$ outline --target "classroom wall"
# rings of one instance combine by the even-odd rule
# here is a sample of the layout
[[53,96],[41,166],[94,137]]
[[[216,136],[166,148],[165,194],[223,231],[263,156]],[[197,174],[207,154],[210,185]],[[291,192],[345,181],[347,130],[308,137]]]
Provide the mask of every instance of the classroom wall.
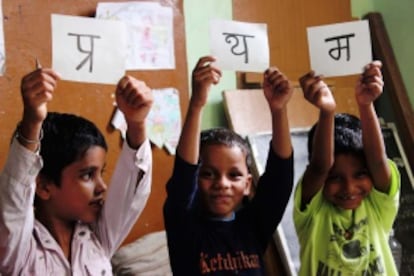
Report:
[[397,5],[394,1],[380,0],[352,0],[352,14],[356,17],[361,17],[371,11],[380,12],[382,15],[397,61],[412,106],[414,109],[414,79],[411,74],[414,70],[414,53],[412,50],[414,47],[414,32],[412,28],[414,21],[413,13],[414,9],[414,1],[410,0],[399,0]]
[[[414,79],[410,75],[414,70],[414,52],[410,50],[414,48],[414,38],[411,27],[414,23],[414,17],[411,15],[414,10],[414,1],[410,0],[399,0],[398,6],[393,1],[382,0],[351,0],[352,16],[359,18],[369,12],[374,11],[381,12],[386,26],[403,79],[407,89],[411,104],[414,108]],[[211,18],[217,18],[232,19],[232,0],[212,0],[208,1],[196,0],[184,0],[184,8],[186,25],[187,53],[189,80],[191,79],[191,72],[198,58],[203,55],[208,54],[208,20]],[[231,72],[225,72],[219,85],[213,87],[209,99],[203,118],[203,128],[226,125],[222,103],[222,99],[221,90],[227,89],[236,88],[236,75]]]
[[[97,3],[102,2],[119,2],[123,0],[76,0],[64,1],[24,0],[2,1],[6,56],[6,70],[5,75],[0,77],[0,169],[4,165],[7,155],[12,134],[22,115],[22,102],[20,94],[20,87],[21,77],[35,69],[35,57],[39,58],[41,64],[45,67],[51,66],[51,32],[50,15],[54,13],[79,16],[94,17]],[[58,85],[53,100],[48,105],[48,111],[68,112],[83,116],[93,121],[104,134],[109,148],[106,160],[106,168],[105,181],[109,181],[121,148],[122,139],[120,133],[110,125],[113,113],[115,109],[113,96],[115,85],[105,85],[101,84],[67,81],[61,80]],[[179,92],[181,110],[186,110],[188,103],[188,81],[183,1],[153,0],[172,7],[174,19],[174,46],[176,61],[176,70],[132,70],[125,73],[144,81],[153,88],[175,87]],[[165,185],[171,174],[173,163],[173,157],[163,148],[159,148],[154,145],[152,153],[154,162],[152,191],[144,211],[124,242],[128,243],[145,234],[163,229],[162,207],[165,199]]]

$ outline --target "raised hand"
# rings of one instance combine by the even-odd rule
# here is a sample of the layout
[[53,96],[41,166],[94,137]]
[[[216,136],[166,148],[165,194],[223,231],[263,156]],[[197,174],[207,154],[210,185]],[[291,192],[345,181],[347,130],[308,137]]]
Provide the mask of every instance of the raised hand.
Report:
[[53,99],[53,94],[57,86],[57,82],[60,78],[59,74],[51,69],[43,68],[45,69],[38,69],[26,75],[22,78],[21,85],[21,93],[24,107],[23,122],[34,124],[42,123],[45,118],[46,118],[48,109],[47,108],[47,103]]
[[357,83],[355,91],[356,91],[356,100],[359,105],[369,105],[374,101],[382,94],[383,90],[383,86],[384,84],[381,71],[382,65],[381,61],[374,61],[364,67],[364,71],[361,75]]
[[265,97],[269,104],[271,111],[279,110],[285,107],[287,103],[290,99],[293,93],[293,87],[291,83],[288,79],[279,69],[275,67],[271,67],[265,71],[264,75],[263,84],[263,89]]
[[131,76],[124,76],[118,83],[116,90],[116,100],[118,108],[123,112],[125,118],[128,123],[139,123],[144,124],[153,102],[153,97],[152,90],[147,86],[145,82],[138,80]]
[[216,67],[214,67],[211,63],[215,61],[215,58],[211,56],[205,56],[200,58],[197,63],[192,73],[192,87],[191,106],[203,106],[207,103],[208,93],[212,84],[217,84],[222,76],[221,70]]
[[302,76],[299,80],[301,86],[304,94],[305,99],[322,111],[333,112],[336,107],[336,103],[332,93],[327,84],[323,81],[321,76],[315,74],[314,70]]

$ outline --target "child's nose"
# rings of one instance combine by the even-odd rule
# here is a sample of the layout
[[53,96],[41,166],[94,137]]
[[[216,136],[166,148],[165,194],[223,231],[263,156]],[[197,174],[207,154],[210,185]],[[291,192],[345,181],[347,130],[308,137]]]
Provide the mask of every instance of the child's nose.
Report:
[[102,178],[99,178],[96,183],[95,192],[98,193],[102,193],[106,191],[107,190],[107,186],[105,182]]
[[348,194],[352,194],[355,186],[353,181],[348,179],[344,181],[344,183],[343,187],[344,191]]
[[231,184],[230,183],[229,179],[225,176],[220,176],[220,178],[219,176],[215,182],[216,187],[219,188],[223,189],[224,188],[229,188]]

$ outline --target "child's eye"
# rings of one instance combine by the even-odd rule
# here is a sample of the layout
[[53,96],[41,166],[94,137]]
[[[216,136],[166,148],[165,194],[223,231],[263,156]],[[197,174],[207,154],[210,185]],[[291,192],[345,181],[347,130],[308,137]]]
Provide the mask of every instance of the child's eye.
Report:
[[212,171],[208,170],[200,170],[199,175],[200,178],[209,179],[213,179],[214,177],[214,173]]
[[82,174],[81,174],[80,178],[84,181],[89,181],[93,178],[94,174],[94,171],[92,170],[85,172]]
[[242,173],[238,172],[231,172],[229,175],[230,179],[233,179],[234,180],[239,178],[243,176]]
[[364,178],[369,176],[369,174],[367,170],[364,170],[357,172],[356,175],[357,178]]
[[329,175],[326,180],[326,182],[331,182],[329,183],[336,182],[340,182],[341,179],[339,175]]

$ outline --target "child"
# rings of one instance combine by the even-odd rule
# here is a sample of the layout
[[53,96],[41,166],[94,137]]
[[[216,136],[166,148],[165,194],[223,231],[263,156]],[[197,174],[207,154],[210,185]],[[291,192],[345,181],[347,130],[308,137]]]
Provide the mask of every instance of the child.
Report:
[[242,200],[249,195],[252,179],[249,169],[251,159],[248,144],[237,134],[224,128],[212,129],[203,132],[200,140],[200,121],[211,85],[219,82],[221,71],[210,63],[216,60],[210,56],[200,58],[192,74],[192,95],[177,150],[174,171],[167,185],[167,198],[164,208],[164,218],[168,241],[171,266],[174,275],[227,275],[231,274],[250,275],[265,275],[262,256],[283,214],[293,186],[293,155],[287,116],[286,105],[293,92],[291,84],[277,68],[271,68],[264,73],[264,92],[272,114],[273,133],[266,170],[258,183],[256,194],[251,202],[240,209]]
[[104,196],[107,186],[103,179],[107,147],[103,135],[92,122],[75,115],[47,112],[47,104],[53,98],[59,75],[51,69],[38,69],[23,77],[21,88],[24,108],[22,121],[17,128],[4,169],[0,176],[0,272],[4,275],[112,275],[110,258],[126,236],[142,211],[149,195],[152,172],[152,159],[150,145],[145,133],[145,119],[152,104],[152,92],[144,83],[128,76],[123,77],[119,82],[116,89],[116,100],[119,108],[124,113],[128,124],[127,141],[124,145],[105,201]]
[[301,247],[301,262],[300,275],[398,275],[388,243],[388,237],[397,213],[398,206],[400,181],[398,169],[392,161],[387,159],[382,133],[373,103],[382,93],[383,84],[381,70],[382,65],[380,61],[375,61],[366,66],[356,86],[356,100],[359,110],[360,118],[347,114],[335,114],[336,103],[330,90],[320,77],[311,72],[303,76],[300,81],[306,99],[320,110],[319,121],[311,130],[308,137],[309,163],[295,193],[294,202],[294,220]]

